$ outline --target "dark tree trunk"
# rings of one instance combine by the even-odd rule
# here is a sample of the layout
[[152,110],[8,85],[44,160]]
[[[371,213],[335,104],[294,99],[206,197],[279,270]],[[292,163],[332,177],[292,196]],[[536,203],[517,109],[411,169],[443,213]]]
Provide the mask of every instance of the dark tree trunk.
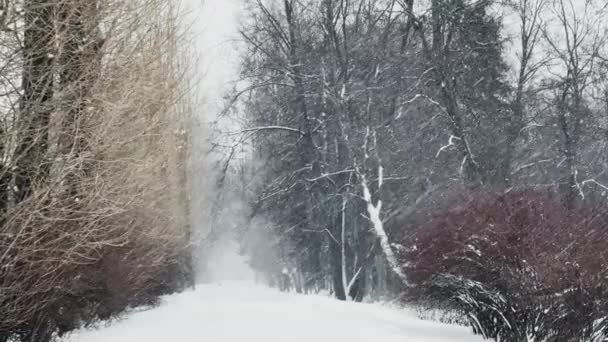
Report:
[[332,279],[334,293],[337,299],[342,300],[346,300],[346,295],[342,280],[341,256],[340,247],[336,242],[330,241],[329,249],[330,249],[330,260]]
[[[5,223],[6,215],[7,210],[9,205],[9,192],[11,180],[10,166],[0,163],[0,227]],[[4,144],[5,140],[5,132],[0,129],[0,155],[5,155],[6,151],[6,148]],[[3,340],[0,337],[0,342]]]
[[[97,7],[97,0],[87,0],[74,3],[61,4],[58,9],[59,29],[63,53],[59,56],[60,76],[60,87],[65,94],[62,105],[64,109],[59,139],[60,153],[66,158],[79,158],[90,149],[82,126],[86,119],[86,107],[91,95],[91,90],[99,76],[102,41],[98,30]],[[70,197],[78,197],[78,178],[88,171],[90,165],[80,165],[80,167],[68,173],[66,183]],[[82,174],[76,174],[77,170]]]
[[54,6],[50,0],[29,0],[24,3],[24,24],[25,28],[23,52],[24,56],[24,66],[22,78],[23,93],[20,104],[19,131],[20,142],[16,150],[16,169],[15,182],[16,188],[15,201],[20,202],[26,199],[32,194],[34,186],[45,179],[49,171],[49,163],[47,159],[48,147],[48,130],[52,108],[50,102],[53,96],[53,49],[54,33],[53,22]]

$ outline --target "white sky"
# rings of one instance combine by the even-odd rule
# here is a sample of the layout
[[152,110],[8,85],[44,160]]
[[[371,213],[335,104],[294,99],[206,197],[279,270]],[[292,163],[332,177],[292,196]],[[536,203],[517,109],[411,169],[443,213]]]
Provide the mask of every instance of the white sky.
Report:
[[189,8],[191,17],[187,20],[192,23],[191,32],[198,57],[195,63],[197,70],[197,78],[200,82],[200,91],[206,105],[204,117],[208,120],[213,118],[220,108],[223,94],[232,86],[237,74],[237,55],[234,48],[234,41],[237,37],[238,21],[239,10],[242,6],[242,0],[182,0]]

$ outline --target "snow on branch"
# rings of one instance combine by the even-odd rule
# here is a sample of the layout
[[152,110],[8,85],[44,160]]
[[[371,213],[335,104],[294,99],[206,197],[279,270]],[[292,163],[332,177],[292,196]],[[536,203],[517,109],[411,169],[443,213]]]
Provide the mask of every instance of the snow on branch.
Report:
[[582,185],[586,185],[588,183],[592,183],[596,185],[604,190],[608,190],[608,186],[605,185],[600,183],[594,179],[588,179],[586,180],[581,182]]
[[344,169],[346,170],[336,171],[337,172],[324,173],[317,177],[316,178],[306,179],[309,182],[313,182],[326,178],[330,178],[330,177],[342,174],[352,173],[356,171],[355,169]]
[[441,153],[451,147],[455,146],[455,141],[457,140],[461,140],[459,137],[452,135],[451,134],[448,140],[448,144],[445,145],[440,148],[437,152],[435,158],[438,158]]
[[[578,191],[579,191],[579,194],[583,200],[585,199],[585,195],[583,190],[584,186],[588,183],[594,184],[605,191],[608,191],[608,186],[605,185],[601,183],[594,179],[588,179],[579,183],[577,182],[575,183]],[[575,180],[578,175],[578,170],[575,170],[574,175],[575,173]]]
[[[376,204],[374,204],[371,193],[369,189],[365,175],[361,175],[364,199],[367,204],[367,209],[370,221],[371,221],[374,232],[380,241],[380,245],[392,271],[401,279],[406,286],[411,286],[406,276],[400,267],[397,258],[394,253],[383,225],[383,222],[381,218],[382,201],[378,200]],[[378,182],[379,188],[382,184],[382,179],[383,169],[381,165],[378,170],[379,174],[379,178]]]
[[284,126],[263,126],[261,127],[254,127],[246,129],[244,129],[234,133],[235,134],[239,134],[253,132],[257,132],[269,130],[276,130],[285,131],[293,133],[296,133],[302,136],[306,135],[305,134],[304,132],[298,129],[293,128]]

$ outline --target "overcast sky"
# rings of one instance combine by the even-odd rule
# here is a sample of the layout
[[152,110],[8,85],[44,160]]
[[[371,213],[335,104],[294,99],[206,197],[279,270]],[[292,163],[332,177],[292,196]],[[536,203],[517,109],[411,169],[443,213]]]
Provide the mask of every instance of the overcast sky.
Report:
[[242,6],[242,0],[183,0],[186,4],[190,13],[188,21],[192,23],[191,32],[198,56],[196,61],[197,79],[200,80],[201,94],[208,106],[205,116],[209,119],[216,114],[221,104],[221,97],[236,78],[237,68],[237,56],[234,50],[234,41],[236,37],[238,26],[237,22],[239,10]]

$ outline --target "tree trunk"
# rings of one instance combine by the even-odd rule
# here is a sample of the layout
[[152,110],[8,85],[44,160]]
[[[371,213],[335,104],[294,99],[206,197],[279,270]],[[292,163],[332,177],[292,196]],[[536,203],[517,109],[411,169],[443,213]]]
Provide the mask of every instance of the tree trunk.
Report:
[[24,65],[22,79],[23,94],[20,103],[20,115],[18,120],[20,125],[19,144],[16,150],[16,172],[15,179],[16,191],[15,198],[16,202],[21,202],[31,196],[36,185],[47,177],[50,163],[47,159],[48,147],[48,131],[52,107],[50,102],[53,96],[53,53],[54,31],[53,22],[54,2],[46,0],[27,0],[24,5],[24,24],[25,28],[23,52],[24,56]]
[[66,182],[69,198],[76,198],[79,194],[78,186],[79,178],[83,176],[91,166],[83,165],[82,155],[90,150],[86,137],[86,132],[82,127],[86,117],[86,107],[91,95],[91,90],[99,76],[101,64],[101,55],[100,50],[103,43],[98,28],[97,0],[78,0],[73,2],[63,3],[58,7],[59,29],[59,36],[62,52],[58,60],[61,71],[59,80],[61,90],[65,95],[62,102],[62,107],[64,108],[59,139],[59,151],[66,160],[75,160],[79,165],[68,172]]
[[[342,300],[346,300],[346,295],[344,286],[343,282],[342,269],[342,259],[341,246],[337,242],[330,238],[328,242],[329,244],[330,263],[332,278],[333,287],[334,293],[337,299]],[[333,227],[340,227],[340,222],[334,222]],[[339,215],[336,215],[337,221],[341,221]],[[335,228],[333,231],[337,231]]]

